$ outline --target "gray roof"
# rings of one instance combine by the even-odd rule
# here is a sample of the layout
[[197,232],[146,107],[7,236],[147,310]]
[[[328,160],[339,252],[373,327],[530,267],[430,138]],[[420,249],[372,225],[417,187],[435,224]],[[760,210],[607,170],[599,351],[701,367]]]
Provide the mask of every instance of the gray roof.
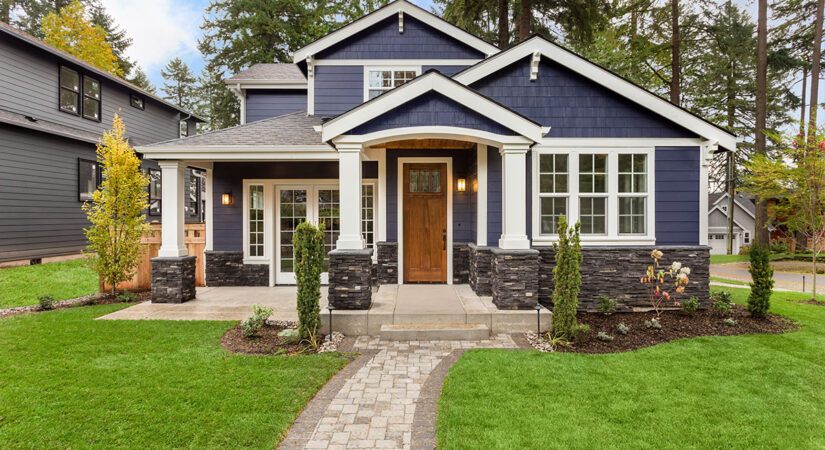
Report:
[[[736,200],[745,210],[754,215],[755,215],[756,211],[756,207],[752,197],[737,191],[736,196]],[[709,193],[709,205],[712,210],[712,207],[720,198],[728,196],[726,192],[722,192],[718,193]]]
[[102,135],[91,132],[39,119],[33,116],[29,116],[4,110],[0,110],[0,123],[4,123],[69,138],[92,143],[97,143]]
[[108,80],[116,83],[160,103],[202,122],[204,122],[204,119],[191,112],[181,108],[123,79],[75,57],[68,53],[50,45],[31,35],[0,20],[0,31],[12,37],[26,42],[56,56],[83,68],[84,69]]
[[297,65],[289,63],[263,63],[256,64],[224,81],[228,82],[261,81],[284,82],[306,82],[306,78]]
[[314,127],[322,125],[322,119],[317,116],[307,116],[306,112],[296,112],[219,130],[213,131],[189,137],[160,142],[144,146],[144,148],[163,147],[218,146],[222,145],[233,146],[302,145],[323,145],[320,132],[315,131]]

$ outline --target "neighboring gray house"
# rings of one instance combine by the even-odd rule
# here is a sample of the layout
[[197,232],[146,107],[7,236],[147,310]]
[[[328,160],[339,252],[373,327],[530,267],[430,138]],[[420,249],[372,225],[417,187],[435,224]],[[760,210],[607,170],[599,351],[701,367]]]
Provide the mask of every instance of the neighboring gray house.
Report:
[[[78,253],[87,244],[82,229],[88,224],[81,209],[82,202],[88,200],[101,178],[94,151],[102,132],[110,128],[114,113],[120,114],[126,124],[128,137],[133,145],[143,145],[179,137],[193,129],[199,118],[123,80],[79,60],[7,24],[0,22],[0,212],[0,262],[27,260]],[[203,215],[201,177],[193,177],[190,169],[186,178],[191,196],[186,213],[188,221],[200,220]],[[146,160],[143,165],[152,177],[150,220],[160,220],[160,172],[156,163]]]
[[[728,215],[729,207],[729,194],[724,193],[709,193],[708,230],[708,243],[711,247],[711,254],[727,254]],[[738,254],[742,245],[751,245],[754,234],[755,222],[755,204],[750,198],[738,192],[734,202],[734,212],[733,243],[732,254]]]

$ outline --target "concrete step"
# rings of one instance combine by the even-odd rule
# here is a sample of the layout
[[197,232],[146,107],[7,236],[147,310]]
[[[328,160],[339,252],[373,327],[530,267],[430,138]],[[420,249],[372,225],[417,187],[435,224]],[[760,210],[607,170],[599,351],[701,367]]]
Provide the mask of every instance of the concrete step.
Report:
[[393,316],[393,324],[417,324],[421,323],[438,324],[463,324],[467,322],[466,315],[463,311],[459,313],[425,312],[400,312],[396,311]]
[[419,323],[415,324],[385,324],[381,326],[380,338],[388,340],[399,341],[436,340],[484,340],[490,338],[490,330],[488,326],[483,324],[451,323]]

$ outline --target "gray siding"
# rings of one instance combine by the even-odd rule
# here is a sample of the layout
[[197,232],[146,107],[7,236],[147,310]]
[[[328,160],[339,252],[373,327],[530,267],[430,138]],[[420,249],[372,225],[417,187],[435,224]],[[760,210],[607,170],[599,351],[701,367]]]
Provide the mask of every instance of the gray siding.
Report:
[[265,90],[251,89],[246,91],[246,122],[252,122],[291,113],[307,110],[307,90]]
[[[130,90],[90,73],[101,83],[102,95],[102,122],[96,122],[58,110],[58,95],[59,61],[56,57],[36,48],[0,34],[0,109],[33,116],[45,120],[95,133],[101,133],[111,127],[113,115],[118,112],[124,120],[128,135],[134,144],[143,144],[177,138],[179,134],[179,113],[171,108],[149,99],[145,99],[146,107],[143,111],[129,106]],[[79,68],[66,65],[74,70]]]
[[[655,181],[656,241],[657,245],[699,245],[699,204],[700,152],[698,147],[657,147],[655,153]],[[708,195],[705,191],[700,195]]]
[[315,115],[322,116],[336,116],[353,108],[363,103],[364,95],[364,66],[315,66]]

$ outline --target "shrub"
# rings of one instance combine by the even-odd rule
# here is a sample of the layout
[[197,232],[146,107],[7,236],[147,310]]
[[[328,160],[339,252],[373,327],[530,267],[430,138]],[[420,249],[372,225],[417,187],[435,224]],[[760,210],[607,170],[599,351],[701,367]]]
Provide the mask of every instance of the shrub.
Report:
[[575,340],[581,340],[590,330],[590,325],[581,323],[576,323],[573,328],[571,334],[572,332],[572,338],[575,342]]
[[609,297],[606,295],[600,295],[598,298],[598,310],[602,313],[606,315],[610,315],[616,311],[618,304],[617,300]]
[[597,339],[604,342],[612,342],[614,339],[614,337],[606,333],[607,332],[600,331],[597,335]]
[[656,330],[661,330],[662,326],[658,318],[652,318],[652,319],[645,321],[645,324],[646,328]]
[[307,341],[314,349],[319,345],[318,332],[320,324],[320,295],[321,275],[325,253],[323,229],[306,222],[302,222],[297,228],[293,236],[297,290],[298,334],[301,339]]
[[576,224],[574,228],[568,230],[568,223],[566,217],[562,216],[559,220],[558,229],[559,241],[553,246],[556,258],[556,265],[553,269],[554,290],[552,295],[553,303],[553,333],[555,337],[571,340],[578,334],[576,318],[581,284],[581,278],[580,267],[582,259],[580,244],[580,223]]
[[272,315],[273,311],[272,309],[257,304],[253,306],[253,315],[240,323],[243,335],[248,338],[256,336],[261,329],[265,326],[267,318]]
[[625,335],[629,334],[630,330],[630,327],[623,323],[619,323],[617,326],[617,330],[620,334]]
[[40,297],[39,298],[39,306],[41,310],[50,310],[54,309],[56,300],[50,295],[45,295]]
[[771,243],[769,247],[770,247],[770,253],[776,254],[787,253],[788,251],[788,246],[786,242],[778,241],[777,242]]
[[730,292],[726,291],[720,291],[712,293],[711,298],[713,302],[713,308],[717,311],[724,314],[728,312],[732,309],[733,305],[732,298]]
[[137,300],[137,296],[133,293],[128,291],[125,291],[121,293],[115,298],[120,302],[130,303]]
[[691,316],[697,312],[699,308],[699,301],[697,297],[693,296],[681,302],[681,311],[685,314]]
[[727,318],[722,322],[727,326],[728,326],[732,327],[737,325],[737,321],[735,319],[731,318]]
[[664,255],[659,249],[655,249],[649,254],[654,263],[648,266],[645,274],[641,277],[640,281],[648,291],[648,298],[655,313],[659,318],[663,306],[667,303],[678,305],[678,296],[684,293],[689,281],[688,276],[690,273],[690,267],[683,267],[681,263],[674,261],[666,270],[660,268],[660,261]]
[[774,285],[773,276],[773,270],[770,264],[768,252],[761,246],[755,246],[750,253],[750,266],[749,271],[752,277],[751,290],[747,303],[747,308],[752,316],[761,318],[766,316],[770,306],[770,299]]
[[748,245],[744,245],[740,246],[739,254],[742,255],[749,255],[752,249],[752,246]]

